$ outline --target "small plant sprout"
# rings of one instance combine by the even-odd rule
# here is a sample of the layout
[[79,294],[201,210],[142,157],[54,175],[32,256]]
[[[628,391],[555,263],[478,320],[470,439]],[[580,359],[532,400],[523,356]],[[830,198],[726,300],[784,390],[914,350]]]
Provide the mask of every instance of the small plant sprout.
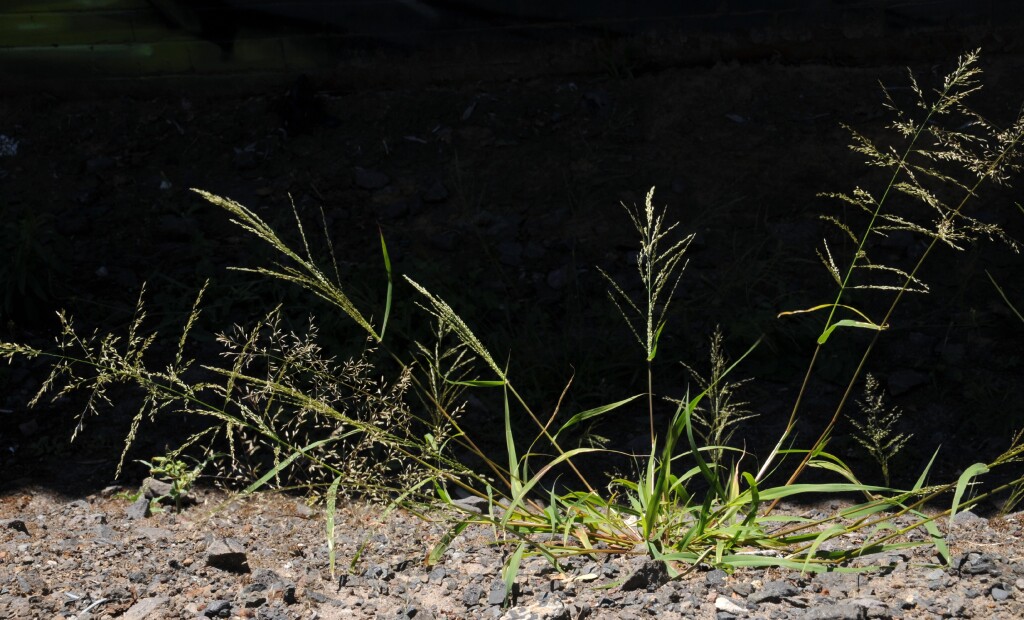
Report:
[[207,464],[205,461],[192,466],[172,454],[167,456],[154,456],[151,461],[138,460],[149,469],[150,475],[159,481],[170,484],[167,493],[153,499],[150,504],[157,504],[163,499],[167,498],[174,502],[176,512],[180,512],[185,498],[191,490],[194,484]]
[[849,420],[856,430],[854,438],[871,456],[880,466],[885,485],[889,486],[891,481],[890,470],[890,462],[902,449],[913,435],[895,432],[895,426],[903,414],[898,407],[887,408],[884,402],[884,391],[875,377],[870,373],[866,375],[863,399],[856,402],[864,415],[864,421],[859,421],[855,416],[849,416]]
[[648,409],[652,452],[655,444],[653,379],[652,364],[657,354],[659,339],[666,325],[666,315],[685,267],[684,256],[694,237],[693,233],[673,240],[673,234],[679,223],[665,225],[665,209],[658,215],[653,204],[655,187],[651,187],[646,196],[644,211],[623,205],[640,237],[640,248],[636,260],[636,268],[646,296],[638,303],[604,269],[597,268],[610,286],[608,296],[617,308],[645,353],[648,383],[647,388]]

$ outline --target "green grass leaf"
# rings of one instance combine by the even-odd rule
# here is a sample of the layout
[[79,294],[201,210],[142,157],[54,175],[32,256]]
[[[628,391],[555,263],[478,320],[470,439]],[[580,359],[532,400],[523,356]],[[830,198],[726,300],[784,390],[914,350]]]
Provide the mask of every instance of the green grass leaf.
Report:
[[953,502],[950,511],[949,521],[951,526],[960,505],[961,500],[967,487],[975,477],[987,473],[989,470],[988,466],[982,463],[975,463],[966,469],[961,475],[958,480],[954,494]]
[[326,536],[328,549],[329,569],[332,581],[335,577],[336,548],[335,541],[335,520],[337,493],[341,480],[341,476],[337,476],[332,482],[327,492],[326,511]]

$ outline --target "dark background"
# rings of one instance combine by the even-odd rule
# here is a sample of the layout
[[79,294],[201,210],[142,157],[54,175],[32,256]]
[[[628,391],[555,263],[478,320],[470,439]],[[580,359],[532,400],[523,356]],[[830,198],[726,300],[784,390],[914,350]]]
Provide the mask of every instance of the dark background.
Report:
[[[736,438],[761,454],[780,432],[811,350],[817,321],[775,318],[778,312],[828,301],[830,283],[814,253],[830,230],[816,218],[836,207],[817,193],[878,186],[879,179],[850,150],[842,122],[871,137],[883,136],[887,122],[879,81],[910,106],[905,65],[926,85],[935,86],[963,51],[981,46],[986,85],[975,104],[998,124],[1013,121],[1024,99],[1018,3],[880,2],[648,3],[642,11],[621,3],[562,3],[556,15],[543,3],[395,2],[52,2],[8,3],[0,12],[0,133],[18,147],[0,159],[3,338],[46,347],[53,341],[56,309],[67,308],[82,329],[124,330],[145,281],[150,325],[173,344],[196,289],[209,277],[212,283],[194,347],[199,359],[214,359],[213,333],[256,319],[283,301],[296,327],[315,313],[326,343],[345,355],[358,337],[344,319],[288,287],[227,271],[226,266],[266,264],[273,257],[187,189],[199,187],[240,200],[295,239],[290,201],[316,230],[322,206],[338,259],[356,299],[375,316],[383,305],[378,230],[385,232],[398,273],[407,273],[447,299],[512,371],[539,410],[550,410],[571,374],[576,377],[564,409],[568,415],[642,390],[642,356],[606,298],[596,265],[626,281],[637,244],[619,203],[640,204],[650,185],[681,231],[698,233],[661,348],[657,392],[680,396],[689,378],[679,362],[705,369],[708,336],[720,324],[733,357],[763,334],[767,339],[737,376],[755,378],[744,395],[758,415]],[[905,414],[900,429],[915,436],[897,464],[901,481],[913,480],[936,448],[944,445],[939,474],[948,477],[1004,448],[1023,420],[1018,402],[1024,331],[984,274],[986,268],[1021,307],[1019,256],[997,244],[980,244],[960,253],[939,252],[927,268],[934,294],[906,304],[869,365]],[[126,392],[105,417],[91,418],[74,446],[66,443],[81,403],[71,400],[25,408],[46,368],[21,360],[0,369],[0,444],[5,486],[33,483],[76,488],[108,484],[136,401]],[[827,419],[864,343],[855,333],[831,347],[808,399],[800,438],[811,441]],[[976,207],[1020,238],[1019,192],[984,194]],[[645,436],[645,412],[634,408],[591,430],[627,442]],[[395,338],[416,338],[424,325],[410,310],[415,292],[401,286],[396,293]],[[144,426],[135,459],[162,453],[185,426]],[[878,475],[842,425],[831,445],[869,481]],[[484,399],[470,408],[475,427],[493,427],[501,409]],[[893,262],[912,260],[920,245],[898,237],[883,248]]]

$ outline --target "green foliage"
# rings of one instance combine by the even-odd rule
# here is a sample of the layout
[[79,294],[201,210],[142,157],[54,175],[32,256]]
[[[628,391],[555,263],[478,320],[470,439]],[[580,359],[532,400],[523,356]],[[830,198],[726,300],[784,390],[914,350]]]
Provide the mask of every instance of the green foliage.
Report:
[[153,499],[151,504],[155,505],[165,498],[174,501],[176,513],[181,511],[183,501],[190,491],[207,463],[199,462],[192,466],[173,455],[167,456],[155,456],[149,462],[142,460],[138,461],[149,469],[150,475],[159,481],[168,483],[171,487],[166,494]]

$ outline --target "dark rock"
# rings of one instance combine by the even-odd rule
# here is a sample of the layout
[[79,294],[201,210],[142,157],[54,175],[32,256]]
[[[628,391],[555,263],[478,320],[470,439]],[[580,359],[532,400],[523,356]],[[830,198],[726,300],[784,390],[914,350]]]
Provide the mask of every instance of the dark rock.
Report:
[[929,376],[924,373],[907,369],[893,371],[889,374],[887,383],[889,392],[893,397],[900,396],[926,384],[929,382]]
[[234,538],[215,538],[207,545],[206,565],[216,569],[239,573],[249,573],[247,558],[243,545]]
[[18,574],[16,578],[17,588],[20,593],[25,596],[34,595],[45,595],[50,593],[50,586],[40,575],[36,570],[31,569]]
[[442,181],[435,179],[428,187],[421,192],[421,197],[424,202],[429,203],[436,203],[444,201],[448,198],[449,193]]
[[776,603],[780,602],[785,598],[794,596],[798,594],[799,590],[791,584],[781,581],[772,581],[764,584],[762,589],[750,595],[747,599],[752,603],[757,604],[766,603]]
[[983,553],[968,553],[961,559],[957,570],[963,575],[982,575],[986,574],[999,575],[999,570],[994,559],[990,555]]
[[445,577],[447,573],[444,567],[438,566],[433,568],[428,575],[428,581],[432,583],[437,583],[442,581]]
[[148,477],[143,481],[140,490],[145,498],[154,499],[170,495],[173,488],[173,484]]
[[706,573],[705,580],[708,586],[715,587],[721,587],[725,585],[727,574],[722,569],[716,569]]
[[733,592],[740,596],[745,597],[750,596],[753,592],[753,588],[752,584],[745,582],[741,582],[732,585]]
[[464,604],[468,607],[479,605],[480,600],[483,596],[483,588],[478,584],[469,584],[464,590],[462,598]]
[[133,520],[140,520],[150,516],[150,500],[143,495],[133,502],[126,510],[126,518]]
[[22,533],[30,536],[30,534],[24,521],[14,518],[16,519],[7,519],[0,522],[4,528],[14,530]]
[[990,591],[990,595],[995,601],[1002,602],[1012,597],[1011,593],[1007,590],[999,586],[994,586]]
[[491,584],[487,597],[487,605],[502,605],[505,601],[508,594],[505,582],[501,579],[495,579]]
[[147,574],[143,571],[133,571],[128,574],[128,578],[130,582],[135,583],[144,583],[147,579]]
[[670,578],[665,563],[651,559],[646,559],[642,565],[631,575],[625,581],[620,588],[624,591],[630,591],[644,589],[652,592],[669,581]]
[[209,602],[206,606],[203,612],[203,615],[210,618],[219,617],[226,618],[231,616],[231,601],[217,599]]
[[389,184],[390,180],[388,176],[380,171],[359,167],[355,167],[353,171],[353,179],[356,186],[362,189],[371,190],[381,189]]
[[863,607],[854,604],[844,603],[832,605],[815,605],[806,610],[799,618],[803,620],[861,620],[863,617]]

